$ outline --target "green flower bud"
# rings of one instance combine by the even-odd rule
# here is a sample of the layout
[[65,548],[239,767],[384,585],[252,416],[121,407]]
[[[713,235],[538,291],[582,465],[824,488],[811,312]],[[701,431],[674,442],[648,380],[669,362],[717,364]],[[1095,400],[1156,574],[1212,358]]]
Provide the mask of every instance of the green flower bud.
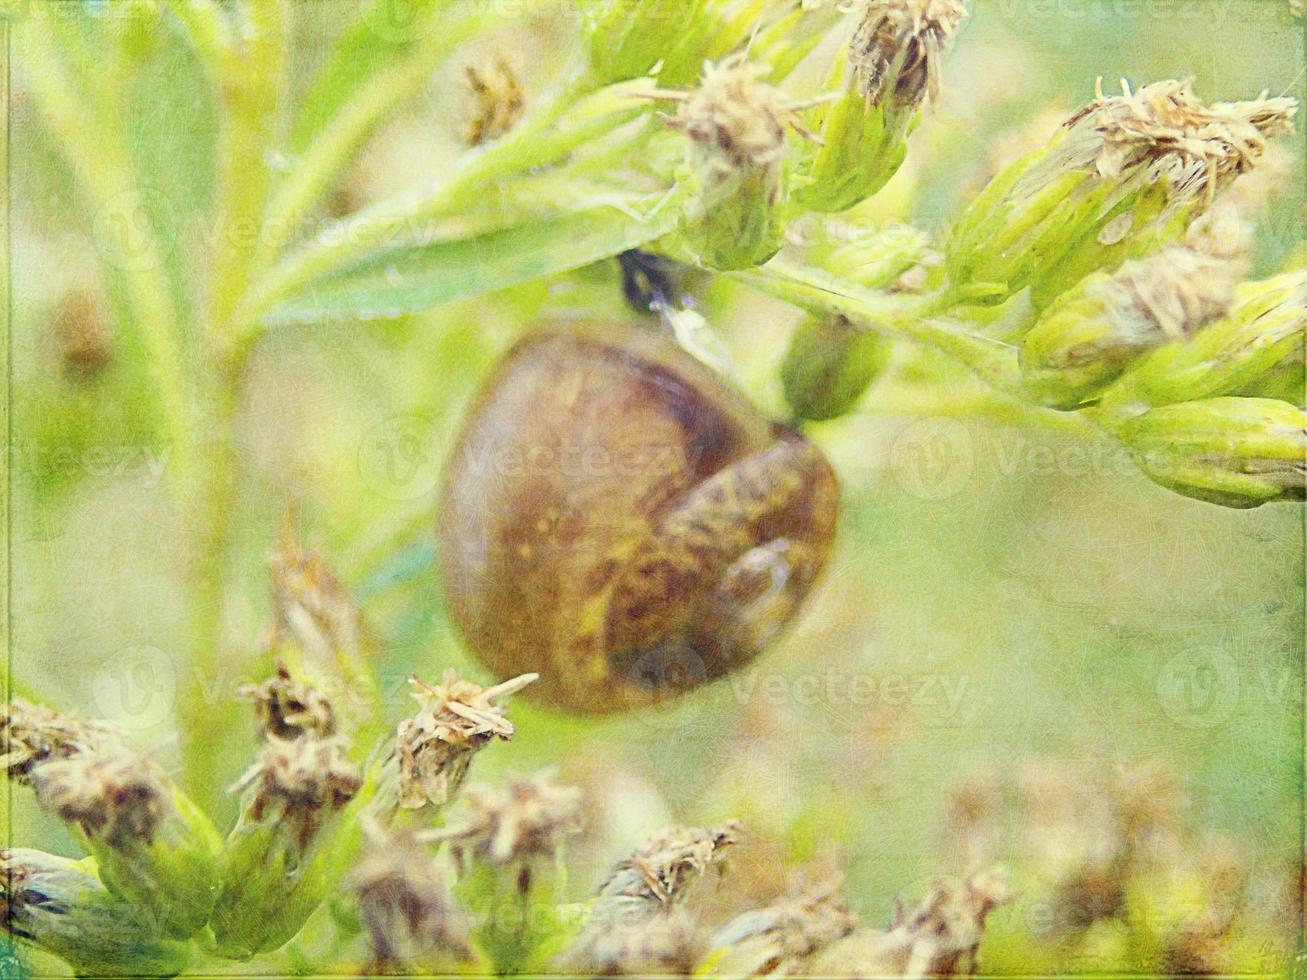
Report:
[[181,940],[195,934],[207,921],[218,889],[216,856],[222,841],[209,819],[166,776],[153,760],[125,750],[104,749],[41,765],[31,777],[40,805],[75,828],[98,865],[99,877],[111,892],[145,911],[161,935]]
[[1069,283],[1175,240],[1218,191],[1257,164],[1269,136],[1290,132],[1296,101],[1285,97],[1203,106],[1183,81],[1162,81],[1110,98],[1099,91],[1095,100],[1073,115],[1049,146],[1028,154],[1002,170],[965,210],[950,233],[947,251],[949,275],[958,289],[986,284],[1001,286],[991,294],[999,303],[1029,285],[1037,308],[1042,308]]
[[1302,397],[1301,379],[1307,328],[1307,270],[1297,270],[1263,281],[1244,283],[1236,289],[1234,305],[1227,316],[1212,323],[1186,342],[1170,344],[1151,354],[1107,392],[1103,402],[1106,410],[1123,414],[1136,413],[1145,407],[1226,395],[1275,396],[1284,393],[1289,401],[1300,405]]
[[1096,272],[1056,299],[1026,337],[1019,352],[1025,389],[1034,399],[1052,407],[1072,409],[1095,397],[1141,355],[1170,341],[1184,341],[1227,310],[1235,292],[1234,269],[1225,261],[1174,245],[1150,257],[1125,263],[1114,275]]
[[1161,406],[1113,426],[1115,433],[1129,449],[1141,469],[1156,482],[1184,495],[1231,507],[1255,507],[1272,500],[1304,500],[1307,477],[1307,412],[1288,403],[1266,398],[1215,398]]
[[938,96],[940,64],[967,9],[964,0],[863,0],[861,19],[845,57],[835,65],[835,73],[844,73],[843,93],[835,102],[814,109],[814,126],[821,134],[821,143],[802,173],[803,185],[795,194],[796,202],[805,209],[823,212],[844,211],[880,190],[898,170],[906,154],[908,136],[918,123],[925,100]]
[[786,125],[798,126],[797,106],[786,102],[780,91],[762,80],[762,67],[733,57],[717,65],[707,65],[700,87],[688,93],[658,91],[657,97],[681,100],[681,108],[671,124],[689,137],[688,178],[698,196],[698,204],[680,231],[685,244],[704,265],[719,269],[740,269],[763,263],[781,248],[784,230],[783,211],[791,162],[786,140]]
[[706,0],[591,0],[583,6],[583,23],[590,54],[591,71],[600,86],[646,74],[682,44],[704,14]]
[[556,783],[548,771],[527,780],[514,781],[500,791],[477,786],[466,794],[472,815],[461,825],[425,834],[427,840],[447,841],[460,872],[458,893],[476,921],[472,936],[477,946],[488,956],[497,974],[521,972],[532,964],[540,966],[558,950],[547,945],[565,931],[556,905],[563,882],[562,848],[567,838],[580,831],[581,795],[579,788]]
[[784,899],[776,904],[746,912],[733,918],[713,935],[705,962],[711,965],[710,976],[742,976],[795,977],[809,975],[808,965],[815,953],[854,931],[858,919],[847,907],[840,894],[841,879],[837,876],[818,887]]
[[240,959],[278,948],[294,936],[335,883],[338,867],[332,851],[353,852],[342,840],[344,828],[339,813],[361,788],[359,772],[346,758],[346,742],[340,737],[324,738],[308,735],[289,741],[269,735],[264,744],[259,759],[231,789],[244,795],[241,817],[227,839],[221,858],[221,888],[210,923],[220,955]]
[[848,413],[885,366],[892,350],[892,343],[880,334],[852,323],[844,317],[837,316],[826,318],[808,318],[796,330],[781,368],[782,383],[786,400],[798,418],[813,420],[833,419]]
[[96,875],[94,859],[76,861],[34,850],[16,848],[0,850],[0,922],[10,935],[36,945],[68,961],[79,976],[176,976],[187,965],[188,945],[160,938],[157,929],[139,919],[139,912],[107,890]]

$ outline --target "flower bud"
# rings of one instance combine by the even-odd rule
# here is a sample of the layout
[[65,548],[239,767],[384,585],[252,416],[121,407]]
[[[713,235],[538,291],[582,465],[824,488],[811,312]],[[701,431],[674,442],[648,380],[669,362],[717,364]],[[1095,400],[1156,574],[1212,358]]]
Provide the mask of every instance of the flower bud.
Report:
[[814,122],[822,141],[803,174],[804,185],[796,194],[796,202],[806,209],[824,212],[844,211],[877,192],[897,171],[905,158],[908,136],[920,120],[920,111],[927,100],[938,96],[940,64],[967,9],[964,0],[862,0],[861,17],[847,53],[834,69],[845,74],[844,91],[835,102],[814,109]]
[[835,876],[818,887],[784,899],[776,904],[744,913],[733,918],[714,934],[707,959],[712,965],[711,975],[788,977],[809,975],[807,967],[816,953],[853,931],[857,925],[857,917],[849,911],[840,894],[841,877]]
[[1140,468],[1154,481],[1183,495],[1231,507],[1254,507],[1273,500],[1304,500],[1307,477],[1307,411],[1274,399],[1226,397],[1172,404],[1153,408],[1136,417],[1115,425],[1114,431],[1130,451]]
[[410,834],[388,836],[374,826],[367,831],[368,841],[359,864],[350,881],[358,897],[359,916],[370,940],[373,972],[443,974],[472,955],[467,943],[467,925],[462,912],[455,904],[431,854]]
[[1307,326],[1307,270],[1297,270],[1263,281],[1244,283],[1236,290],[1234,304],[1228,315],[1211,324],[1184,343],[1172,343],[1151,354],[1107,392],[1103,401],[1108,409],[1130,415],[1145,407],[1226,395],[1283,396],[1295,404],[1302,404],[1301,382]]
[[193,935],[207,922],[217,891],[217,854],[222,840],[208,818],[167,777],[151,759],[125,750],[104,749],[45,764],[32,775],[39,805],[75,828],[98,864],[99,877],[111,892],[147,912],[161,934],[179,940]]
[[224,847],[221,866],[221,889],[210,921],[219,954],[239,959],[278,948],[295,935],[334,883],[333,849],[339,845],[341,853],[353,853],[339,841],[342,824],[338,814],[361,788],[358,770],[346,760],[344,739],[306,736],[291,740],[268,736],[257,761],[231,789],[244,795],[242,812]]
[[461,875],[458,893],[477,921],[472,938],[491,961],[497,974],[522,972],[529,967],[539,965],[547,943],[563,930],[556,903],[562,882],[562,848],[567,838],[580,830],[580,788],[556,783],[548,771],[527,780],[514,781],[501,791],[478,787],[467,792],[471,815],[460,825],[426,834],[425,839],[447,841]]
[[891,341],[874,331],[855,325],[841,315],[824,318],[810,317],[798,326],[781,368],[782,383],[786,400],[798,418],[810,420],[833,419],[848,413],[888,361],[892,348]]
[[76,861],[35,850],[17,848],[0,850],[0,922],[7,933],[63,958],[81,976],[175,976],[185,967],[189,956],[187,944],[160,938],[156,929],[141,921],[136,910],[108,891],[96,876],[94,859]]
[[397,764],[398,806],[405,809],[419,809],[429,803],[441,808],[456,794],[466,778],[472,760],[476,753],[496,739],[507,740],[516,732],[501,701],[538,679],[538,674],[526,674],[487,688],[457,677],[453,669],[448,669],[441,684],[427,685],[415,677],[411,678],[419,708],[416,714],[400,723],[397,730],[393,762]]
[[739,827],[733,820],[719,828],[709,829],[667,826],[615,867],[601,884],[586,929],[563,958],[570,972],[591,972],[605,974],[648,972],[648,966],[668,966],[690,958],[692,929],[682,916],[680,906],[687,894],[736,839]]
[[73,714],[57,712],[16,697],[7,704],[0,718],[0,762],[9,778],[20,784],[29,784],[34,770],[48,761],[72,758],[83,753],[121,745],[123,732],[108,722],[81,719]]
[[762,264],[781,248],[784,230],[783,212],[790,162],[785,127],[798,125],[797,106],[786,102],[782,92],[762,80],[762,68],[734,57],[715,65],[706,65],[700,87],[688,93],[658,91],[657,97],[681,100],[681,107],[671,125],[689,136],[688,168],[699,203],[680,230],[685,244],[704,265],[719,269],[737,269]]
[[706,0],[588,0],[583,6],[583,25],[590,54],[591,73],[600,86],[648,74],[659,62],[667,59],[696,27],[706,5]]
[[1267,137],[1291,131],[1290,120],[1297,107],[1293,98],[1278,98],[1204,105],[1193,96],[1188,83],[1171,80],[1154,83],[1115,97],[1101,94],[1071,117],[1049,146],[1026,155],[1002,170],[965,210],[950,233],[946,260],[956,289],[986,283],[1003,287],[992,294],[1000,302],[1029,285],[1037,308],[1042,308],[1069,283],[1175,240],[1221,189],[1254,167],[1266,148]]
[[971,876],[968,880],[942,879],[915,908],[900,907],[888,930],[863,929],[827,947],[812,963],[812,974],[830,977],[908,976],[974,976],[978,965],[978,950],[983,937],[986,917],[994,908],[1011,900],[1015,896],[1003,873],[993,870]]
[[1052,407],[1072,409],[1093,398],[1141,355],[1170,341],[1185,341],[1202,327],[1225,313],[1234,296],[1236,271],[1229,262],[1175,245],[1145,259],[1127,262],[1114,274],[1094,273],[1057,298],[1026,337],[1019,352],[1025,389],[1034,399]]

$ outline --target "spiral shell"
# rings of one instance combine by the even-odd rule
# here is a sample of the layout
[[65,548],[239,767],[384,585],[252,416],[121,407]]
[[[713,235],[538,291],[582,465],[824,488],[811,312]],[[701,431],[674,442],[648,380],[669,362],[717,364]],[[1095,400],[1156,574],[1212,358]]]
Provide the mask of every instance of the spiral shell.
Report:
[[542,677],[530,692],[552,705],[583,713],[606,713],[646,705],[716,678],[752,660],[792,617],[815,580],[829,551],[838,512],[839,482],[820,450],[796,432],[767,421],[711,372],[655,330],[603,324],[564,324],[539,330],[518,343],[504,359],[472,407],[447,469],[439,517],[440,562],[450,611],[473,649],[501,678],[536,669]]

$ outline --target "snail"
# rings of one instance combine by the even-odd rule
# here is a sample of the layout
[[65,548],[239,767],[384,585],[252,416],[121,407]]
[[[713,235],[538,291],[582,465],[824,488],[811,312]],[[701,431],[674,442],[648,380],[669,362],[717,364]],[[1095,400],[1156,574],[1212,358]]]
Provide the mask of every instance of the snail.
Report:
[[443,584],[452,616],[477,655],[501,677],[537,670],[536,698],[577,713],[606,713],[651,704],[721,676],[751,661],[793,616],[814,582],[830,549],[839,503],[839,481],[820,450],[796,431],[763,418],[751,405],[661,332],[619,324],[567,323],[538,329],[511,348],[475,400],[446,468],[438,521]]

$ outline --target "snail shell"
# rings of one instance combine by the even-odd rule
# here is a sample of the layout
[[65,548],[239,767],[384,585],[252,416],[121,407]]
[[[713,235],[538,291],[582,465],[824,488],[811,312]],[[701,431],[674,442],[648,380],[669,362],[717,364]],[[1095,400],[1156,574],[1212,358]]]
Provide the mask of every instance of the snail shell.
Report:
[[542,677],[529,691],[550,704],[583,713],[611,712],[656,702],[748,663],[792,617],[819,573],[830,547],[840,499],[837,477],[820,451],[796,432],[763,419],[747,402],[665,336],[653,330],[614,325],[571,324],[539,330],[509,351],[472,408],[447,470],[439,519],[441,562],[449,608],[473,649],[501,678],[536,669]]

